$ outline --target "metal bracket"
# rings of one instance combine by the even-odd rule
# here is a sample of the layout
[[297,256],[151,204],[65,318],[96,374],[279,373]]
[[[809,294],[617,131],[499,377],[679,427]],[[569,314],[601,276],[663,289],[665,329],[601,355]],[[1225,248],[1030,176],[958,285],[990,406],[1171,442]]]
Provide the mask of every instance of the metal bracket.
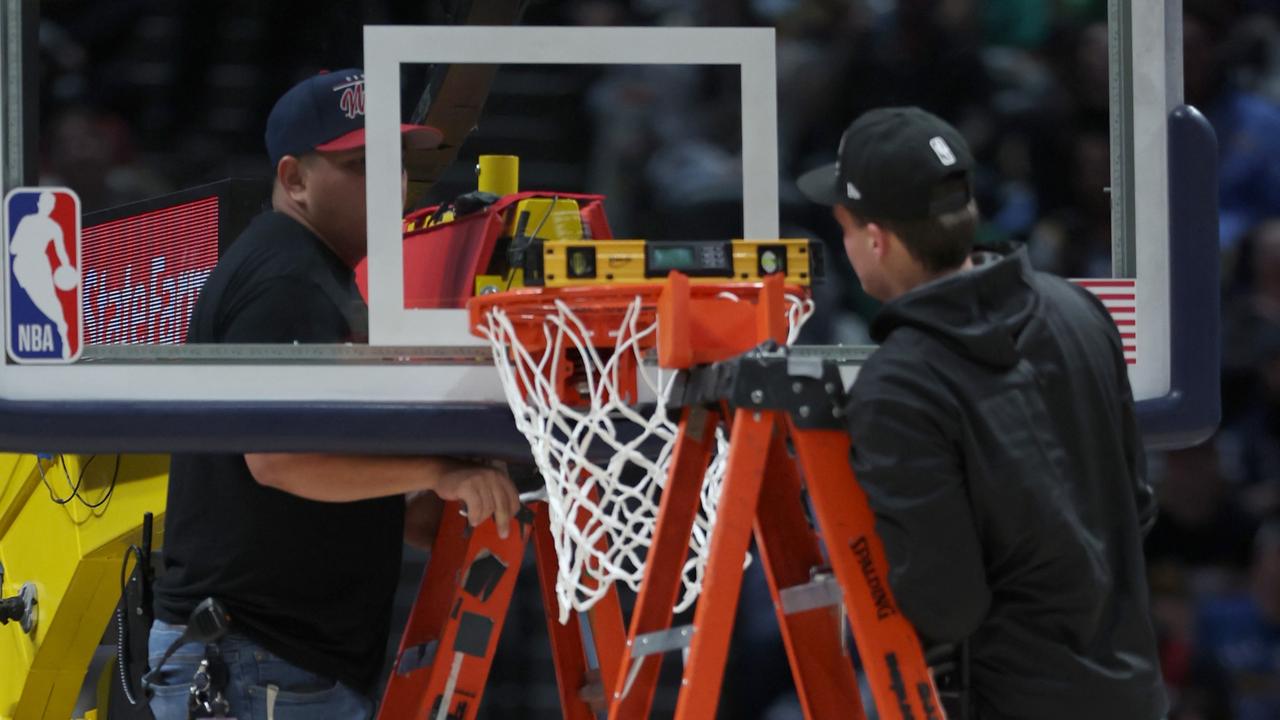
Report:
[[37,589],[35,583],[27,582],[22,585],[17,595],[0,600],[0,625],[6,624],[11,621],[17,621],[24,632],[29,633],[34,629],[37,615]]
[[633,660],[621,691],[615,691],[614,698],[619,699],[627,697],[647,656],[679,649],[688,649],[696,629],[691,624],[643,634],[636,637],[634,643],[627,641],[631,648],[630,655]]
[[691,625],[684,625],[637,636],[630,650],[631,658],[640,658],[650,655],[688,647],[696,629]]
[[797,427],[807,429],[837,429],[843,427],[845,397],[844,388],[837,364],[833,360],[792,354],[791,350],[770,341],[733,359],[691,369],[685,374],[683,386],[672,393],[673,403],[684,406],[699,406],[725,401],[736,407],[764,410],[781,410],[787,412]]
[[779,596],[784,614],[789,615],[800,613],[815,609],[840,605],[843,599],[842,590],[835,578],[829,574],[816,576],[811,582],[786,588],[779,591]]
[[27,582],[21,586],[17,597],[22,601],[23,607],[23,613],[19,619],[19,623],[24,633],[31,633],[35,626],[37,618],[37,589],[35,583]]

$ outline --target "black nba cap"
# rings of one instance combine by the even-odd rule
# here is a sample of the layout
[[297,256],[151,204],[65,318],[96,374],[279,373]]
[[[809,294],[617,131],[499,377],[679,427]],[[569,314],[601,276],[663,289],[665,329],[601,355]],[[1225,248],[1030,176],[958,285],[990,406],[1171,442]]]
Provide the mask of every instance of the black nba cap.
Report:
[[[267,151],[274,168],[285,155],[299,156],[312,151],[330,152],[362,147],[365,143],[365,99],[363,70],[347,69],[333,72],[323,72],[300,82],[289,90],[277,101],[268,118],[265,136]],[[443,136],[439,130],[424,125],[401,124],[401,133],[409,148],[429,149],[439,146]]]
[[[973,157],[966,141],[954,127],[936,116],[916,107],[895,107],[870,110],[855,120],[843,134],[837,154],[837,162],[808,172],[798,179],[797,185],[810,200],[825,205],[845,205],[861,218],[872,220],[907,220],[924,219],[963,208],[971,199]],[[939,194],[940,184],[951,177],[963,180],[962,190]]]

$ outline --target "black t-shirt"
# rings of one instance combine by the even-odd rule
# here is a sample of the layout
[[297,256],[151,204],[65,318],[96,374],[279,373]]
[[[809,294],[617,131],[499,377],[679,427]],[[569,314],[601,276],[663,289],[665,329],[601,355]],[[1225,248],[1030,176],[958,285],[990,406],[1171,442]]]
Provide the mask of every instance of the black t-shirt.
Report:
[[[165,526],[164,571],[156,585],[156,617],[171,623],[185,623],[194,606],[209,595],[223,602],[232,616],[233,628],[290,662],[368,692],[376,681],[388,641],[390,608],[400,568],[405,500],[400,496],[345,503],[316,502],[258,484],[249,472],[242,454],[175,454],[172,459]],[[257,217],[225,254],[203,288],[190,323],[189,342],[337,343],[367,341],[367,308],[356,287],[353,273],[311,231],[285,215],[269,212]]]

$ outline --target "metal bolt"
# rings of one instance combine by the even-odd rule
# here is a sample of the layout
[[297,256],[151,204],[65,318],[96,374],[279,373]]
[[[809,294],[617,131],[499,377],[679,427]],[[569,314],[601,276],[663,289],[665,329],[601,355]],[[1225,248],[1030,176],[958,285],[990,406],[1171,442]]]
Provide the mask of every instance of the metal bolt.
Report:
[[752,418],[754,422],[760,422],[762,418],[761,413],[757,412],[754,412]]
[[808,418],[810,414],[810,410],[808,406],[801,406],[798,411],[801,418]]
[[764,394],[762,390],[756,389],[751,392],[750,397],[753,403],[758,404],[762,403],[764,398]]
[[825,392],[831,395],[835,393],[836,388],[834,383],[829,382],[824,385]]
[[833,417],[841,417],[844,415],[844,411],[841,407],[837,406],[832,409],[832,413]]
[[793,392],[797,394],[801,393],[803,388],[802,384],[798,381],[792,383],[792,388]]

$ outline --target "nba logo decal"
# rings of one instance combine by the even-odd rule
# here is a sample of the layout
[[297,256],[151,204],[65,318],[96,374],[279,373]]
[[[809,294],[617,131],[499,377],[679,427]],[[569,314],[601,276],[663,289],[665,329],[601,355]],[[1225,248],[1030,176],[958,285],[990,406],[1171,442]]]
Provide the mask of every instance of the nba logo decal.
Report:
[[10,358],[19,363],[62,363],[79,358],[83,344],[80,232],[80,203],[77,195],[67,188],[17,188],[7,194],[4,201],[5,291],[6,344]]

